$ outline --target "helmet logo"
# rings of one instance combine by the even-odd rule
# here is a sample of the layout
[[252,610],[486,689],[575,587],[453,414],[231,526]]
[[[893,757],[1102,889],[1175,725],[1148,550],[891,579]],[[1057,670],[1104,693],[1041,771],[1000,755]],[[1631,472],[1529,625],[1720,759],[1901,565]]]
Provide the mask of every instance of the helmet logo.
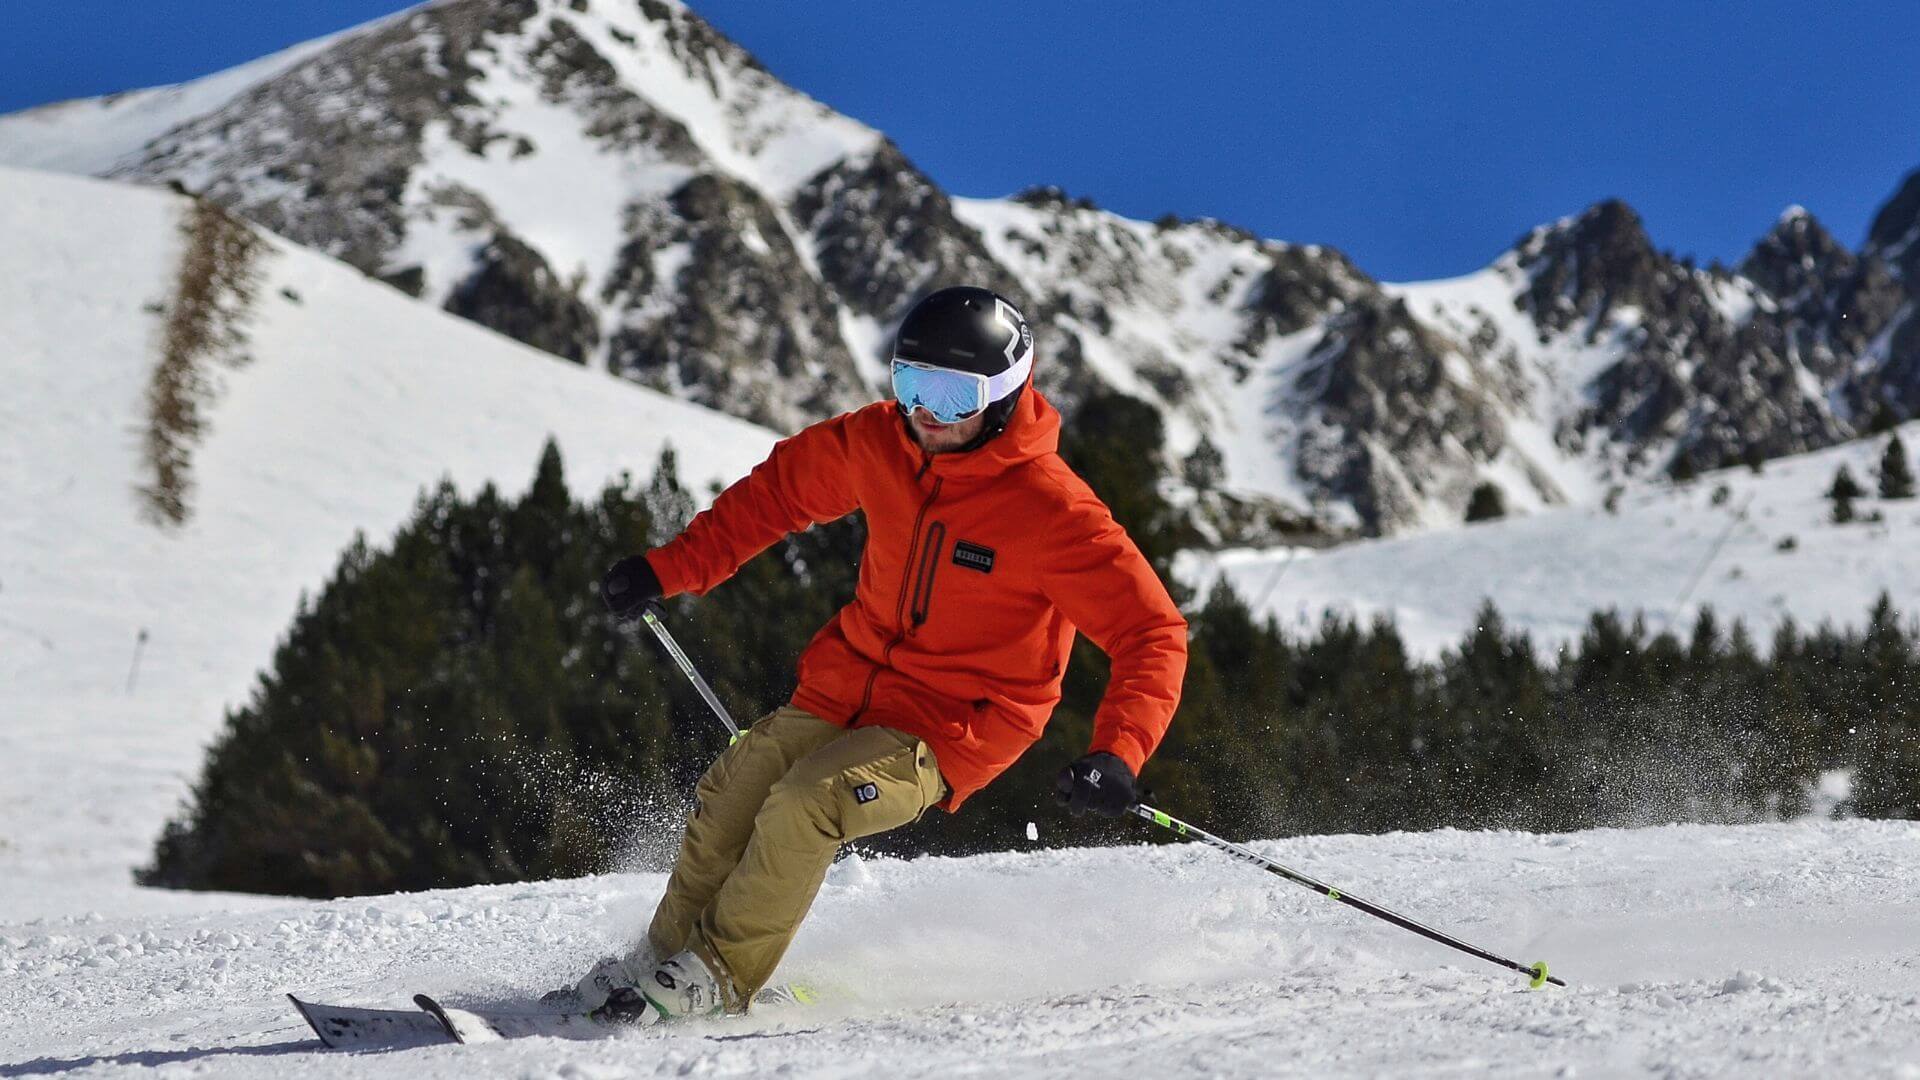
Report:
[[1009,340],[1003,352],[1009,368],[1019,363],[1023,354],[1031,350],[1031,332],[1021,314],[1002,298],[996,296],[995,321],[1009,332]]

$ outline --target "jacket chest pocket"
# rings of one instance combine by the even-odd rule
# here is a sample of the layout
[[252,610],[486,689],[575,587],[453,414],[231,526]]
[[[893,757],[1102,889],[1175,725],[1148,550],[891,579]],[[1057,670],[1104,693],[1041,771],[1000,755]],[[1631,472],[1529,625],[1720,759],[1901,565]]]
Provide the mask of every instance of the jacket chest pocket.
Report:
[[942,562],[946,544],[947,529],[942,521],[934,521],[928,524],[920,549],[914,554],[914,565],[909,596],[909,612],[912,628],[916,629],[925,623],[929,617],[936,579]]

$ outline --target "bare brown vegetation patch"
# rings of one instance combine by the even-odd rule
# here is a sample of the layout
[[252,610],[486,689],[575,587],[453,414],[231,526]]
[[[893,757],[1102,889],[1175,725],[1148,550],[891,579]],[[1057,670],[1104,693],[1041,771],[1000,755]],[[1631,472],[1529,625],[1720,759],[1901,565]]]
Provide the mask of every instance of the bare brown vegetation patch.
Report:
[[198,198],[191,203],[180,226],[186,242],[176,278],[174,295],[166,307],[159,359],[148,388],[144,453],[153,476],[139,491],[147,518],[160,525],[183,525],[190,513],[192,447],[205,432],[204,411],[215,388],[211,365],[236,368],[246,363],[244,318],[254,298],[257,281],[256,262],[265,245],[251,227],[210,202]]

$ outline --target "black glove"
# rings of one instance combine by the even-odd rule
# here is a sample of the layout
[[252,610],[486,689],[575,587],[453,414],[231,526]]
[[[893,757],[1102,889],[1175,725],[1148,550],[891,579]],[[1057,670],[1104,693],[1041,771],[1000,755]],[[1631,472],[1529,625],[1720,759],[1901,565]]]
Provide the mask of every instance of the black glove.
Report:
[[615,564],[603,577],[600,586],[601,596],[608,609],[620,620],[635,620],[650,604],[656,604],[664,592],[658,576],[644,556],[636,555],[624,558]]
[[1097,751],[1084,756],[1061,769],[1056,779],[1057,801],[1066,807],[1072,815],[1079,816],[1090,810],[1107,817],[1121,816],[1136,803],[1135,778],[1129,765],[1111,752]]

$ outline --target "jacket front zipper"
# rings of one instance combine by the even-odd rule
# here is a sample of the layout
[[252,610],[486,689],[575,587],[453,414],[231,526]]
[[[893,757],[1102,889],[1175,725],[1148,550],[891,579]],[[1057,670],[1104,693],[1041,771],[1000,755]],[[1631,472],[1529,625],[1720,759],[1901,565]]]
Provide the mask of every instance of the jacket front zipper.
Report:
[[[860,704],[847,722],[850,727],[869,707],[875,683],[881,670],[889,665],[892,651],[912,631],[907,622],[909,594],[918,592],[921,586],[915,572],[927,561],[920,553],[920,535],[928,510],[938,496],[944,480],[936,476],[935,483],[917,511],[907,552],[900,590],[896,602],[896,616],[897,632],[884,648],[882,660],[869,675]],[[915,479],[923,478],[932,464],[932,455],[927,455]],[[944,538],[944,525],[936,521],[935,530]],[[924,620],[923,613],[913,626]],[[914,612],[919,613],[921,608],[916,604]]]
[[915,583],[910,611],[911,623],[907,631],[909,635],[926,622],[929,615],[935,575],[939,565],[939,556],[944,545],[946,528],[943,522],[937,520],[929,524],[927,540],[922,549],[919,561],[920,568]]

